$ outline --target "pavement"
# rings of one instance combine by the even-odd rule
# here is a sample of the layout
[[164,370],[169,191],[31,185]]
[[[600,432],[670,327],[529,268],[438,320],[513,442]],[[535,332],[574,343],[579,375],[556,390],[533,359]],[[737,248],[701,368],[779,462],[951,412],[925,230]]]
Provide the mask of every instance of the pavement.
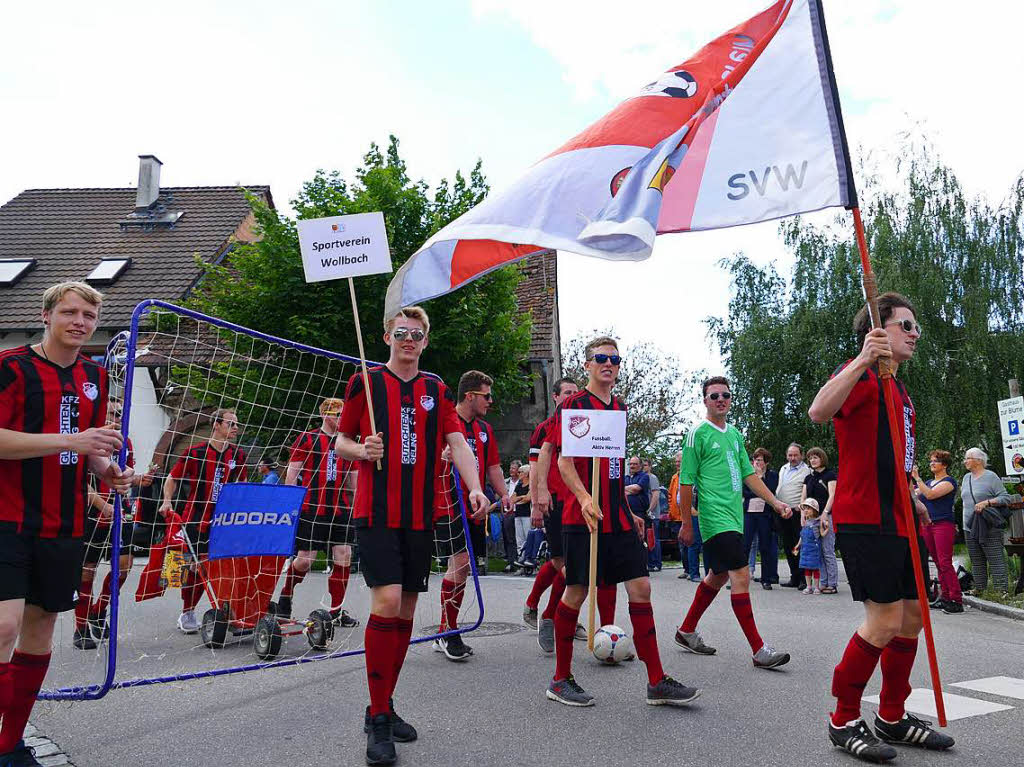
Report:
[[[603,667],[577,641],[574,671],[577,680],[598,699],[595,708],[572,710],[544,697],[555,659],[540,652],[533,632],[521,624],[521,610],[532,580],[509,575],[481,578],[485,609],[484,626],[464,637],[476,652],[468,662],[456,665],[423,643],[412,646],[395,696],[398,711],[419,729],[419,742],[398,745],[400,765],[542,765],[598,759],[603,763],[729,765],[851,765],[855,760],[829,747],[825,731],[832,670],[863,613],[842,582],[840,595],[811,597],[790,589],[752,590],[753,612],[765,641],[792,654],[791,664],[774,671],[756,670],[724,589],[706,613],[699,630],[719,652],[713,657],[694,656],[675,648],[672,636],[697,586],[677,578],[676,568],[652,574],[653,604],[666,673],[705,692],[690,708],[645,706],[646,675],[640,661]],[[365,740],[361,725],[367,695],[363,658],[355,656],[221,677],[115,690],[99,701],[38,703],[32,723],[78,767],[118,764],[240,766],[257,764],[362,765]],[[970,608],[963,615],[932,614],[955,751],[940,755],[901,747],[898,765],[1019,764],[1024,733],[1024,623]],[[177,608],[172,598],[145,603],[148,612],[133,614],[120,677],[252,662],[250,639],[215,653],[171,631]],[[73,652],[60,648],[47,687],[103,671],[99,659],[79,661]],[[911,678],[919,711],[926,712],[932,696],[923,645]],[[435,578],[416,621],[417,630],[436,623],[439,579]],[[354,579],[346,607],[365,622],[366,590]],[[616,622],[630,630],[625,593],[620,588]],[[361,641],[362,627],[338,638],[338,647],[354,647]],[[306,651],[302,636],[287,639],[284,656]],[[877,672],[864,694],[877,696],[880,680]],[[869,722],[875,707],[864,706]]]

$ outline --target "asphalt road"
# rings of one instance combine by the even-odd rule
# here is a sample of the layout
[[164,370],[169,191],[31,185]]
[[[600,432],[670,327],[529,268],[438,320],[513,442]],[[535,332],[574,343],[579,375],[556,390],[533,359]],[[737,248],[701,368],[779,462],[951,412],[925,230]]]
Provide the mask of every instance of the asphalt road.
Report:
[[[420,730],[419,742],[398,746],[401,765],[545,765],[586,760],[605,764],[788,765],[852,765],[855,760],[830,748],[824,731],[832,670],[861,614],[844,587],[838,596],[809,596],[782,589],[753,591],[754,613],[766,642],[792,653],[794,661],[779,671],[754,670],[747,646],[723,591],[700,625],[705,640],[719,648],[715,657],[700,657],[677,650],[671,639],[696,585],[676,579],[677,569],[652,575],[655,613],[665,671],[705,692],[691,708],[649,707],[644,702],[646,676],[639,662],[604,668],[587,655],[584,644],[576,643],[575,677],[598,701],[593,709],[571,709],[545,699],[544,691],[553,670],[553,658],[540,653],[534,633],[521,626],[521,609],[530,584],[526,578],[494,576],[481,579],[486,609],[484,630],[465,636],[476,652],[469,662],[455,665],[423,644],[412,647],[397,692],[397,709]],[[119,690],[96,702],[39,703],[32,720],[42,733],[56,741],[78,767],[119,764],[247,766],[255,764],[361,765],[366,741],[361,728],[367,690],[360,656],[231,676]],[[934,615],[939,661],[945,684],[998,676],[1024,678],[1024,624],[970,609],[963,616]],[[971,701],[1000,703],[1011,708],[952,721],[948,730],[959,742],[953,753],[937,755],[902,748],[898,764],[1019,764],[1024,746],[1024,700],[946,687]],[[225,665],[250,659],[248,642],[211,661],[211,652],[167,630],[176,616],[174,600],[155,600],[126,643],[126,673]],[[86,663],[65,648],[59,651],[50,685],[102,670],[99,662]],[[911,679],[914,688],[930,686],[923,648]],[[436,619],[437,579],[416,628]],[[351,610],[365,620],[365,590],[351,589]],[[169,649],[163,654],[139,638],[151,627]],[[624,591],[620,589],[617,621],[629,630]],[[302,652],[302,636],[287,641],[286,653]],[[350,640],[339,635],[339,646],[361,642],[361,627]],[[877,695],[880,681],[877,673],[865,692]]]

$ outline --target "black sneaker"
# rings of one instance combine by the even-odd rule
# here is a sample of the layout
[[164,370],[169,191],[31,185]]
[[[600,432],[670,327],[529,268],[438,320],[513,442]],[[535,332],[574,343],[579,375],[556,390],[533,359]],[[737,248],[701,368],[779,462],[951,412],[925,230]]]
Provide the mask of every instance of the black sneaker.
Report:
[[473,653],[472,649],[466,645],[459,634],[454,634],[448,637],[439,638],[434,641],[434,647],[435,651],[441,652],[450,660],[454,662],[462,662],[468,660]]
[[933,609],[941,609],[946,601],[940,596],[929,602],[929,607]]
[[[93,650],[97,648],[97,643],[92,637],[88,626],[83,630],[75,630],[73,638],[73,645],[76,649],[85,650]],[[6,763],[0,762],[3,767],[6,767]]]
[[[392,726],[392,739],[396,742],[412,742],[418,739],[418,734],[415,728],[404,720],[395,712],[393,699],[389,699],[390,714]],[[364,721],[364,733],[370,734],[371,729],[371,718],[369,712],[369,706],[365,708]]]
[[646,701],[648,705],[662,705],[685,706],[701,695],[701,689],[686,686],[666,675],[655,685],[648,685]]
[[392,722],[390,714],[378,714],[371,719],[366,750],[366,764],[371,765],[390,765],[395,763],[397,756],[394,743]]
[[333,624],[342,628],[353,628],[360,625],[359,621],[348,614],[346,610],[340,609],[332,610],[330,612]]
[[34,749],[26,745],[24,740],[20,740],[13,750],[5,754],[0,754],[0,767],[42,767],[41,763],[35,758]]
[[282,596],[277,600],[275,613],[278,618],[291,618],[292,610],[292,596]]
[[863,719],[859,719],[842,727],[835,727],[830,719],[828,723],[828,733],[830,741],[834,746],[843,750],[862,760],[880,763],[894,759],[897,755],[896,749],[878,739],[869,729]]
[[761,580],[762,588],[765,590],[773,590],[773,586],[771,582],[769,581],[763,580],[762,582]]
[[593,696],[587,693],[578,685],[574,677],[570,676],[562,680],[554,680],[550,683],[546,693],[547,698],[573,707],[587,707],[595,705]]
[[950,600],[946,600],[942,606],[942,611],[948,614],[959,614],[964,612],[964,608],[962,603]]
[[524,623],[530,628],[536,630],[538,627],[538,608],[532,608],[528,606],[524,606],[522,615]]
[[879,738],[886,742],[917,746],[929,750],[946,750],[952,747],[955,743],[954,739],[931,728],[932,723],[909,714],[905,713],[900,722],[892,723],[887,722],[876,715],[874,723],[874,729]]

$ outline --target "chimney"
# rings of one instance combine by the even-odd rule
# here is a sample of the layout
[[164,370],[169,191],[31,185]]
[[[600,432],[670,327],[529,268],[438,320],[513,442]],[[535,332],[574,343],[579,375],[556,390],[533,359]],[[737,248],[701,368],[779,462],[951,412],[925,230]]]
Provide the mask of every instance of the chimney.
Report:
[[154,155],[140,155],[138,184],[135,209],[136,214],[143,214],[149,211],[158,198],[160,191],[160,169],[162,165],[161,161]]

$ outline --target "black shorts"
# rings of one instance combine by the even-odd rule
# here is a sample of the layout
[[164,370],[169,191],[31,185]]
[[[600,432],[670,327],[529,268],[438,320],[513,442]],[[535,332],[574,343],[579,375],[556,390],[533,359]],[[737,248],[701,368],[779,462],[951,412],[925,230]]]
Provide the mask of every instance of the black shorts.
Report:
[[[598,534],[598,547],[597,578],[600,584],[612,585],[648,576],[647,551],[635,532],[627,531],[618,533]],[[563,532],[566,585],[589,585],[590,532]]]
[[[837,544],[840,548],[844,567],[850,586],[852,596],[855,601],[871,601],[881,604],[888,604],[901,600],[917,600],[917,593],[912,560],[908,540],[897,535],[886,535],[837,532]],[[919,537],[917,541],[920,553],[925,585],[930,580],[927,571],[928,555],[923,540]]]
[[433,534],[431,530],[420,531],[379,527],[360,527],[355,528],[355,538],[360,550],[360,569],[369,588],[399,584],[404,592],[426,592],[433,555]]
[[295,551],[324,551],[329,554],[334,545],[351,545],[354,539],[354,535],[350,515],[332,517],[326,515],[321,517],[304,517],[300,516],[295,537]]
[[724,574],[730,571],[740,570],[749,565],[746,551],[743,545],[743,534],[735,531],[725,531],[703,541],[703,552],[705,567],[715,574]]
[[[437,546],[437,557],[448,558],[461,551],[467,550],[465,532],[461,515],[451,517],[447,516],[437,521],[434,530],[434,536]],[[468,521],[473,551],[473,555],[477,557],[486,556],[486,540],[487,536],[484,524],[478,524]]]
[[23,599],[47,612],[57,613],[73,609],[77,600],[77,592],[81,579],[84,541],[80,538],[41,538],[37,536],[0,529],[0,601]]
[[[85,547],[84,562],[85,566],[94,566],[101,561],[109,561],[112,553],[111,536],[112,524],[104,525],[97,524],[94,520],[86,520],[84,543]],[[122,520],[120,531],[120,556],[132,555],[132,544],[134,527],[133,523]]]
[[548,544],[549,556],[552,558],[560,558],[564,556],[562,525],[562,515],[563,503],[552,495],[552,502],[549,514],[544,521],[544,526],[546,538]]

